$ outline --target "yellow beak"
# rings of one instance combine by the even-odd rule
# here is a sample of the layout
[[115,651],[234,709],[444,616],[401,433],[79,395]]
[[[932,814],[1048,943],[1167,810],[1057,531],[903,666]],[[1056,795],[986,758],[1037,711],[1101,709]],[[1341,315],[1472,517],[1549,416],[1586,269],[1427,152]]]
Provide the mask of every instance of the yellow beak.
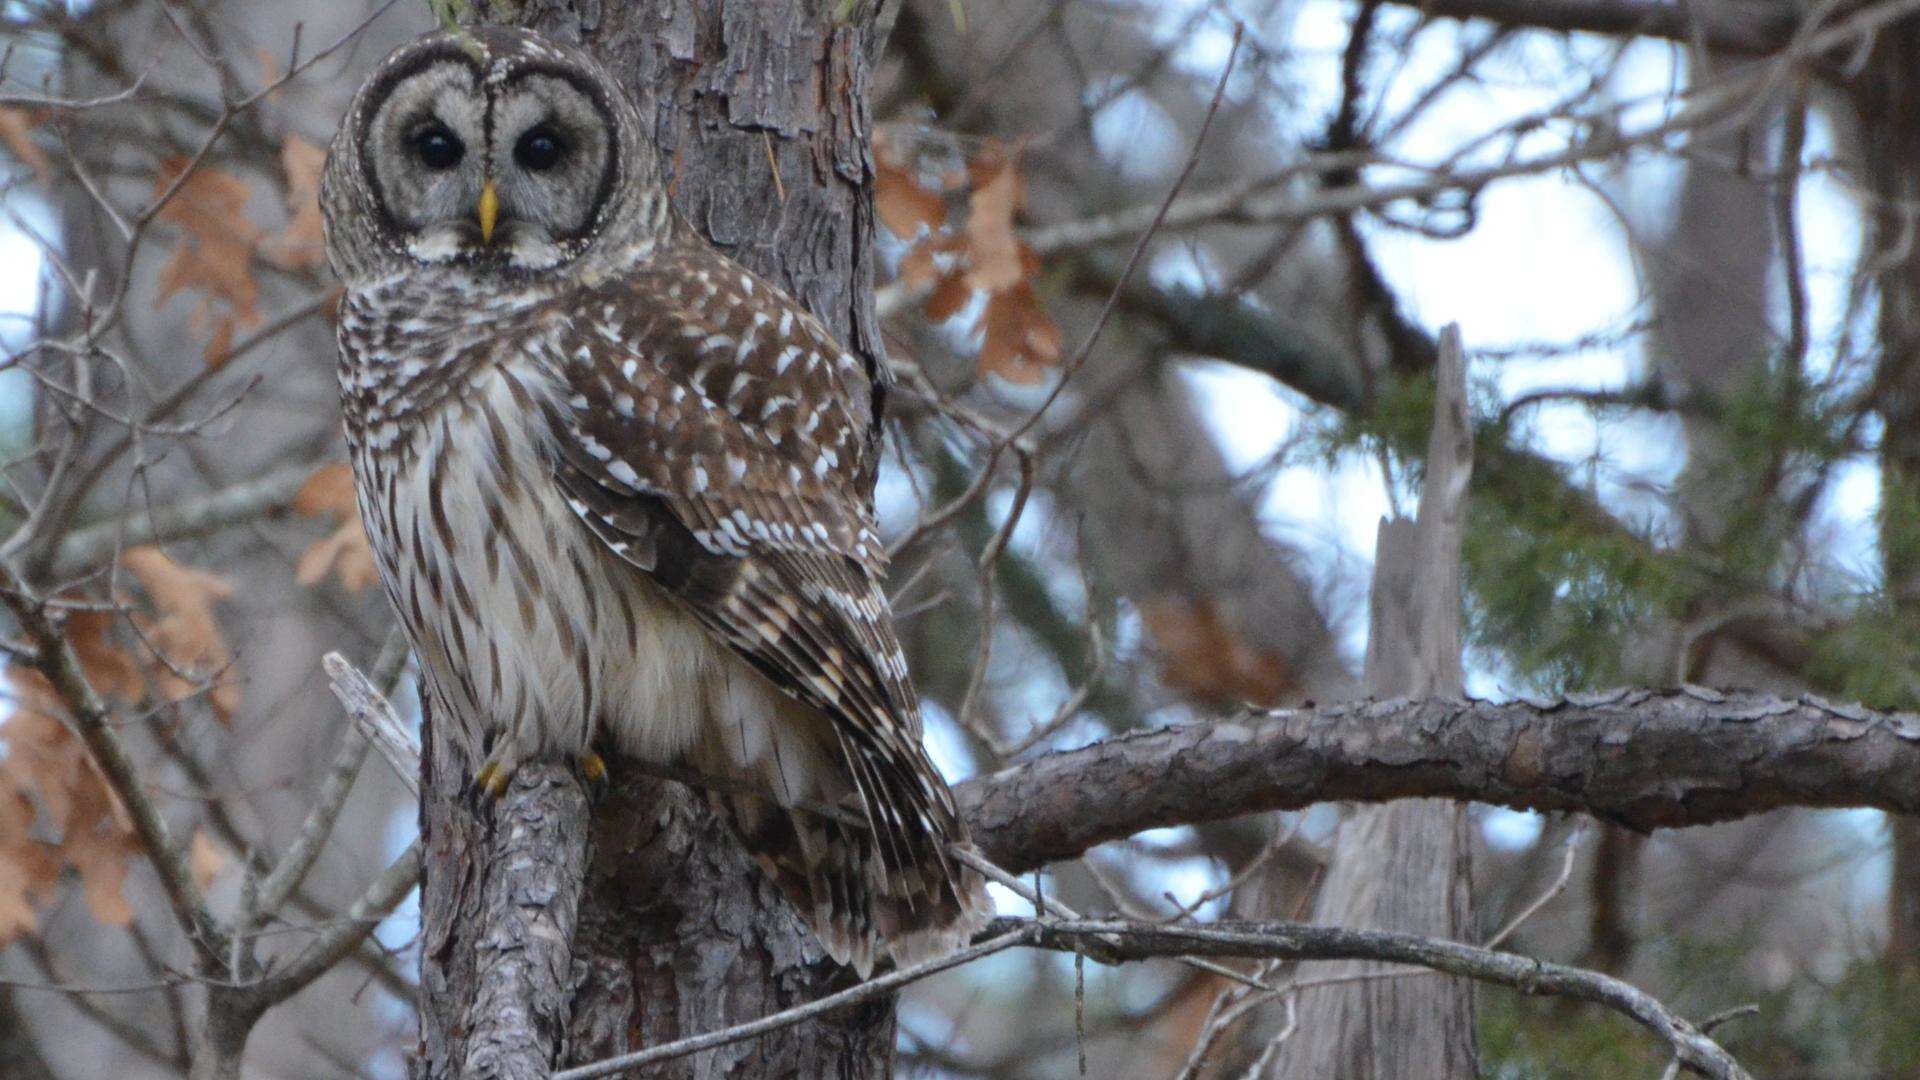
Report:
[[478,201],[477,214],[484,244],[490,244],[497,223],[499,210],[499,199],[494,181],[489,179],[484,182]]

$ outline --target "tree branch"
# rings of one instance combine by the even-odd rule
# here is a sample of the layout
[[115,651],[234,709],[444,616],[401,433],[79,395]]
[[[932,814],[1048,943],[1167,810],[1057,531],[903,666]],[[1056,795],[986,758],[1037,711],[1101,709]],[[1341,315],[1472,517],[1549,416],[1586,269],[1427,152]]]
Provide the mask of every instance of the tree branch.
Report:
[[1764,54],[1776,51],[1790,41],[1799,24],[1794,8],[1783,5],[1770,9],[1755,5],[1688,4],[1658,0],[1393,0],[1435,18],[1490,21],[1506,28],[1663,38],[1687,45],[1699,44],[1718,51],[1741,54]]
[[1687,688],[1623,691],[1544,702],[1406,700],[1275,711],[1112,738],[1078,750],[1052,754],[966,782],[955,791],[977,844],[993,862],[1016,872],[1078,855],[1092,846],[1149,829],[1337,801],[1375,802],[1418,797],[1469,799],[1518,809],[1580,811],[1639,830],[1709,824],[1783,807],[1871,807],[1898,813],[1920,813],[1920,714],[1874,712],[1806,696],[1796,700]]
[[379,923],[383,921],[418,884],[421,864],[420,848],[417,840],[381,872],[335,924],[289,964],[276,970],[271,978],[259,984],[253,990],[262,1011],[286,999],[338,964],[347,954],[357,948]]
[[1366,960],[1407,965],[1517,989],[1528,994],[1549,994],[1597,1003],[1620,1012],[1660,1037],[1684,1066],[1717,1080],[1748,1080],[1749,1074],[1716,1042],[1647,993],[1607,975],[1484,948],[1411,934],[1273,921],[1230,921],[1202,925],[1151,923],[1125,920],[1002,919],[997,920],[975,945],[939,959],[884,975],[821,999],[748,1022],[554,1074],[554,1080],[593,1080],[757,1037],[831,1010],[893,992],[905,985],[1009,948],[1024,946],[1095,955],[1118,962],[1199,956],[1288,960]]
[[1750,1075],[1713,1040],[1650,995],[1612,976],[1513,954],[1412,934],[1277,921],[1217,922],[1203,925],[1146,923],[1123,920],[1029,923],[1025,920],[998,920],[992,930],[1005,930],[1002,924],[1037,925],[1036,946],[1078,953],[1090,942],[1126,961],[1158,957],[1203,956],[1288,960],[1364,960],[1403,964],[1518,989],[1524,993],[1561,996],[1599,1004],[1624,1014],[1666,1041],[1683,1065],[1717,1080],[1743,1080]]
[[14,573],[0,570],[0,601],[11,612],[34,650],[31,666],[45,677],[69,714],[69,721],[124,810],[145,855],[157,873],[171,909],[195,949],[200,965],[208,971],[220,971],[227,940],[188,868],[183,850],[175,841],[171,828],[151,798],[102,698],[86,676],[66,636],[43,603],[31,596]]
[[485,879],[477,894],[479,907],[471,916],[481,924],[470,934],[476,954],[477,985],[468,1006],[466,1055],[459,1073],[462,1077],[544,1080],[565,1058],[565,1041],[572,1009],[573,940],[590,857],[590,815],[585,790],[569,766],[542,763],[521,765],[507,789],[493,805],[489,835],[472,871]]
[[74,530],[60,540],[54,562],[57,572],[70,572],[104,561],[119,548],[202,535],[239,523],[284,512],[315,468],[311,462],[302,462],[197,498]]

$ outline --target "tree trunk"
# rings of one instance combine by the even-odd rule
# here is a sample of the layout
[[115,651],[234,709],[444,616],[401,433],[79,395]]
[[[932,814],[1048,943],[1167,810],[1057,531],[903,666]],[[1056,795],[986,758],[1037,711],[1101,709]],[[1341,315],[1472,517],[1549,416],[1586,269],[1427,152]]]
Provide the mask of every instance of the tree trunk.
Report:
[[[882,348],[872,309],[872,215],[868,91],[873,34],[868,18],[834,22],[835,3],[768,0],[751,4],[688,0],[644,5],[536,0],[488,5],[480,21],[511,22],[586,45],[621,77],[653,127],[679,211],[729,255],[785,286],[856,352],[877,356]],[[553,1064],[578,1064],[726,1026],[823,996],[851,978],[829,960],[696,796],[676,784],[645,779],[614,761],[612,794],[591,808],[592,854],[567,967],[553,984],[571,995],[571,1016],[535,1019]],[[460,797],[466,778],[430,726],[422,819],[427,852],[422,907],[425,1077],[460,1076],[489,966],[483,963],[488,896],[510,897],[510,890],[485,891],[494,868],[473,864],[488,843],[486,818]],[[649,1076],[885,1076],[892,1056],[893,1007],[882,1001],[666,1064]],[[511,810],[521,785],[517,782],[495,815]]]
[[[1441,344],[1435,417],[1418,517],[1382,521],[1377,547],[1365,683],[1375,698],[1460,694],[1463,688],[1460,599],[1465,494],[1473,459],[1458,331],[1448,330]],[[1470,890],[1470,840],[1465,805],[1436,800],[1411,800],[1356,811],[1344,824],[1332,869],[1316,900],[1314,922],[1414,932],[1453,940],[1471,940],[1474,929]],[[1473,1001],[1470,984],[1456,978],[1382,979],[1346,982],[1301,994],[1295,1044],[1280,1054],[1274,1074],[1286,1078],[1365,1077],[1450,1080],[1477,1075]],[[1364,964],[1303,972],[1305,980],[1382,970],[1382,965]]]
[[[1920,611],[1920,482],[1920,259],[1914,255],[1914,223],[1910,210],[1920,191],[1920,79],[1914,75],[1920,60],[1920,32],[1908,21],[1875,35],[1875,48],[1852,94],[1857,144],[1866,164],[1868,235],[1862,254],[1862,266],[1875,268],[1881,353],[1876,377],[1883,421],[1880,535],[1888,589],[1895,605],[1910,620]],[[1904,974],[1920,974],[1920,827],[1911,817],[1891,820],[1893,864],[1888,899],[1889,961]]]

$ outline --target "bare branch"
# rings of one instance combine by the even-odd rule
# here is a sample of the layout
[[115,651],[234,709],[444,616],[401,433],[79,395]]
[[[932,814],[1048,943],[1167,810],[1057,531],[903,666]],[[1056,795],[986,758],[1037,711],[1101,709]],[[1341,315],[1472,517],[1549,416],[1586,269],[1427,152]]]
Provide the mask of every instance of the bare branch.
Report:
[[1362,960],[1406,964],[1520,990],[1528,995],[1554,995],[1600,1004],[1627,1016],[1662,1038],[1686,1066],[1718,1080],[1744,1080],[1750,1075],[1717,1043],[1648,994],[1611,976],[1504,952],[1398,932],[1353,929],[1277,921],[1220,922],[1206,925],[1141,923],[1121,920],[1034,923],[1023,920],[996,920],[995,930],[1012,923],[1036,928],[1035,945],[1065,951],[1078,951],[1089,941],[1128,960],[1194,955],[1289,960]]
[[371,745],[357,724],[349,724],[341,731],[339,749],[314,798],[313,805],[298,834],[265,879],[261,881],[253,910],[257,916],[264,916],[277,911],[303,882],[332,832]]
[[265,475],[191,500],[71,531],[59,543],[54,565],[61,573],[69,573],[102,562],[120,548],[202,535],[222,528],[284,512],[315,468],[309,461],[280,468]]
[[107,707],[85,675],[69,643],[42,603],[30,596],[12,572],[0,571],[0,600],[13,615],[35,650],[32,666],[44,675],[68,712],[71,724],[131,821],[143,851],[157,873],[172,910],[203,964],[217,972],[225,954],[223,933],[208,908],[168,824],[150,798],[134,764],[111,721]]
[[255,987],[252,992],[262,1011],[286,999],[332,968],[359,946],[379,923],[385,919],[419,883],[421,864],[420,846],[417,840],[373,880],[362,895],[335,924],[292,962]]
[[641,1051],[554,1073],[551,1080],[590,1080],[605,1077],[755,1037],[863,1001],[885,996],[905,985],[1007,949],[1034,942],[1039,924],[1029,923],[941,958],[884,975],[815,1001],[719,1031],[686,1038]]
[[1123,920],[1056,920],[1044,919],[998,919],[979,943],[940,959],[884,975],[822,999],[757,1020],[553,1074],[553,1080],[582,1080],[610,1076],[759,1036],[831,1010],[893,992],[902,986],[1009,948],[1024,946],[1109,956],[1119,961],[1200,956],[1281,960],[1367,960],[1408,965],[1517,989],[1525,993],[1561,996],[1600,1004],[1622,1013],[1659,1036],[1685,1065],[1716,1080],[1747,1080],[1749,1074],[1713,1040],[1650,995],[1610,976],[1503,952],[1405,933],[1317,926],[1290,922],[1224,922],[1205,925],[1152,923]]
[[1701,44],[1718,51],[1745,54],[1765,54],[1783,47],[1790,41],[1798,25],[1795,8],[1752,5],[1685,4],[1661,0],[1417,0],[1395,0],[1417,8],[1429,17],[1463,20],[1485,20],[1509,28],[1663,38],[1687,45]]
[[387,699],[364,675],[339,653],[331,652],[323,656],[323,665],[329,676],[331,688],[349,715],[360,734],[379,750],[396,775],[416,798],[419,793],[419,773],[421,750],[417,735],[403,723]]
[[1402,700],[1266,712],[1113,738],[1084,748],[1042,757],[960,785],[956,793],[978,844],[992,862],[1019,872],[1149,828],[1224,819],[1261,811],[1299,809],[1326,801],[1376,802],[1421,796],[1467,799],[1521,809],[1585,812],[1639,830],[1709,824],[1783,807],[1871,807],[1899,813],[1920,813],[1920,715],[1833,704],[1812,696],[1789,699],[1689,688],[1623,691],[1551,701]]

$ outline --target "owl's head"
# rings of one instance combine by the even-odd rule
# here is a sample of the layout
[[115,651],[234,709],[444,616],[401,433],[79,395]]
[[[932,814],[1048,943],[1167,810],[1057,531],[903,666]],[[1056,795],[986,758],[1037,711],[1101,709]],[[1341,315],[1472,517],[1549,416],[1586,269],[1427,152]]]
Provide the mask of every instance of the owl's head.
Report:
[[669,215],[653,146],[642,132],[639,117],[610,74],[588,55],[524,30],[491,29],[423,35],[392,53],[358,91],[332,144],[321,188],[329,255],[338,273],[350,282],[423,265],[460,265],[480,274],[547,270],[619,251],[664,229]]

